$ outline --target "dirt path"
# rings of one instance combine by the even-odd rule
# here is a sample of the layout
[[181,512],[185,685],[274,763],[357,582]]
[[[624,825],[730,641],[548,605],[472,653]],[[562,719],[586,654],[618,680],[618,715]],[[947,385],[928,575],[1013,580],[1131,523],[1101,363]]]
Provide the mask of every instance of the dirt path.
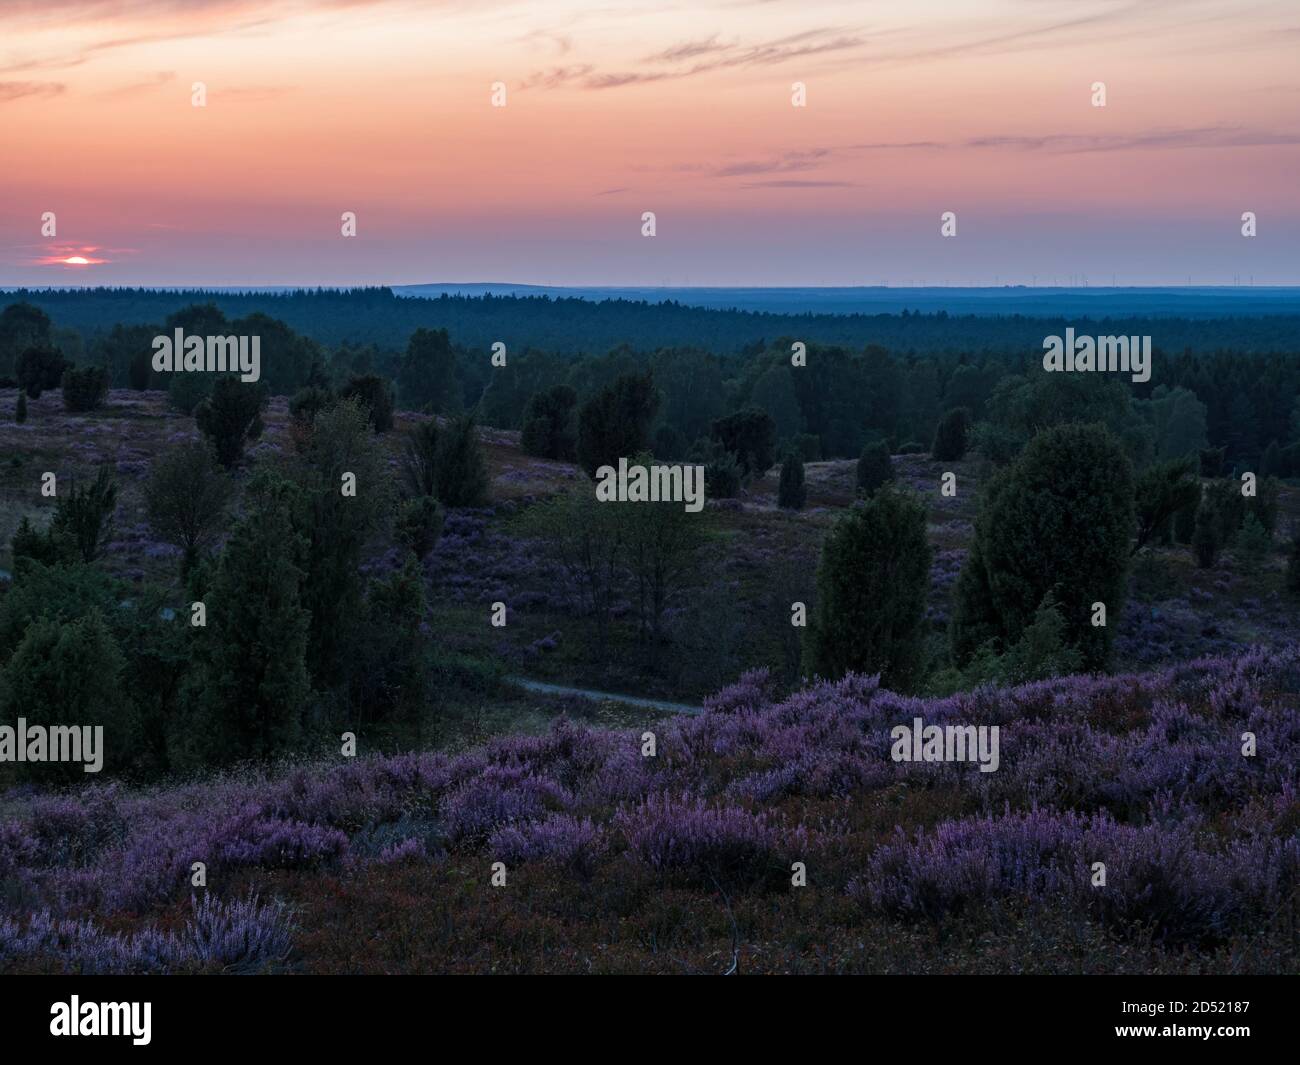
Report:
[[606,692],[583,688],[558,685],[516,676],[508,676],[504,679],[509,683],[528,690],[541,693],[574,696],[600,702],[608,701],[661,710],[672,713],[695,715],[703,713],[700,707],[660,700]]

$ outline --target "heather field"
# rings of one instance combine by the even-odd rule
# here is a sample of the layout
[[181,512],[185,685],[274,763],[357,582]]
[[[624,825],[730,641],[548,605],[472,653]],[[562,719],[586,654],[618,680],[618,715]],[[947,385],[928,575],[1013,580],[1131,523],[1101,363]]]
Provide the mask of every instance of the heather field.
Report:
[[[775,466],[708,502],[683,565],[652,615],[633,556],[620,555],[598,597],[546,515],[591,489],[579,464],[527,454],[519,432],[476,426],[472,444],[484,464],[483,493],[470,504],[440,506],[433,534],[414,547],[389,520],[353,544],[366,625],[391,624],[402,645],[360,643],[366,661],[393,662],[420,680],[395,682],[387,672],[360,688],[317,684],[304,705],[301,731],[272,749],[249,739],[236,757],[193,746],[204,726],[202,693],[185,687],[217,652],[184,622],[196,573],[154,526],[148,489],[160,456],[204,439],[162,392],[114,389],[95,410],[73,413],[56,390],[25,403],[26,420],[16,422],[16,390],[0,391],[0,697],[16,712],[48,689],[19,686],[38,673],[61,705],[98,706],[117,686],[139,705],[133,735],[142,738],[103,778],[50,780],[0,764],[0,973],[1293,973],[1300,959],[1300,660],[1282,543],[1226,545],[1212,567],[1171,538],[1153,540],[1122,568],[1124,591],[1109,670],[1085,670],[1061,654],[1059,631],[963,672],[952,668],[950,639],[960,576],[970,566],[982,502],[995,466],[976,452],[939,461],[912,448],[886,456],[893,485],[877,498],[919,500],[927,569],[916,574],[916,652],[921,666],[905,694],[882,687],[880,673],[841,668],[833,681],[808,670],[805,637],[789,623],[791,603],[817,600],[819,560],[846,513],[862,514],[862,464],[843,458],[803,464],[807,499],[792,507]],[[209,554],[233,558],[267,510],[258,477],[303,478],[321,418],[312,429],[283,397],[270,397],[260,432],[231,472],[232,497]],[[46,470],[76,487],[105,469],[117,490],[90,566],[13,557],[22,527],[59,528],[58,501],[41,496]],[[921,720],[1001,734],[991,772],[970,760],[899,761],[891,732]],[[105,619],[119,654],[108,675],[80,674],[58,645],[30,651],[31,631]],[[409,441],[449,420],[396,411],[393,426],[374,435],[361,422],[376,475],[399,481],[410,469]],[[1274,525],[1286,528],[1296,517],[1298,493],[1291,482],[1276,485]],[[271,601],[274,575],[250,578],[250,602]],[[339,751],[339,733],[359,736],[358,750]]]
[[[559,721],[544,735],[501,738],[460,754],[418,753],[232,772],[211,779],[149,789],[97,785],[66,795],[9,794],[0,810],[0,878],[11,915],[0,924],[0,963],[6,972],[693,972],[792,973],[905,972],[1292,973],[1300,959],[1297,767],[1300,763],[1300,649],[1201,660],[1145,674],[1051,680],[936,699],[900,697],[857,675],[780,697],[764,672],[751,673],[707,700],[704,714],[651,724],[658,753],[643,757],[644,732]],[[985,775],[972,765],[898,763],[889,758],[889,728],[914,719],[1001,726],[1001,768]],[[179,885],[200,856],[220,889],[194,896]],[[493,862],[509,868],[507,888],[491,886]],[[1107,887],[1092,884],[1095,862],[1106,863]],[[791,887],[796,862],[806,869],[807,887]],[[1243,734],[1254,734],[1257,753],[1242,757]]]

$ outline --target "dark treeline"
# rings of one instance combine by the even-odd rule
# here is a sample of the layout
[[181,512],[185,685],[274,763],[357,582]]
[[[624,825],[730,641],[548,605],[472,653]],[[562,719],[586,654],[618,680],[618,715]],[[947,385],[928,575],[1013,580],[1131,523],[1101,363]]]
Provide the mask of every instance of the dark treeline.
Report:
[[445,329],[466,348],[483,350],[499,340],[512,350],[526,344],[564,354],[604,352],[628,341],[643,349],[693,345],[725,355],[741,354],[755,345],[786,335],[810,342],[859,348],[873,343],[901,353],[1004,353],[1041,351],[1042,336],[1093,320],[1098,334],[1152,335],[1154,345],[1167,351],[1290,351],[1300,330],[1300,315],[1198,318],[1156,316],[1100,318],[920,314],[784,314],[692,307],[673,301],[590,300],[544,296],[443,296],[433,299],[399,297],[386,287],[346,290],[298,290],[279,293],[202,290],[176,291],[116,288],[0,292],[0,307],[23,300],[41,308],[63,327],[76,330],[87,344],[111,322],[126,325],[158,322],[196,302],[215,304],[231,320],[264,312],[323,345],[375,343],[382,348],[401,348],[416,328]]
[[[182,307],[153,322],[134,323],[101,319],[88,340],[70,326],[86,309],[77,301],[118,300],[132,292],[43,293],[77,311],[68,319],[54,319],[32,302],[11,303],[0,314],[0,383],[21,384],[30,395],[63,384],[65,393],[92,407],[102,386],[167,390],[175,407],[193,413],[212,388],[211,375],[157,373],[151,367],[153,337],[180,328],[195,335],[244,334],[261,337],[261,390],[312,404],[312,390],[356,394],[383,418],[394,407],[434,414],[474,413],[479,424],[524,431],[526,449],[555,458],[573,458],[584,408],[646,379],[654,398],[643,443],[664,459],[697,457],[719,420],[746,410],[763,411],[771,421],[773,456],[794,450],[804,461],[859,456],[864,447],[883,440],[893,452],[930,450],[943,417],[959,410],[972,424],[972,442],[998,463],[1014,458],[1037,430],[1079,418],[1104,423],[1123,441],[1138,469],[1153,461],[1200,455],[1209,477],[1247,468],[1284,477],[1300,473],[1300,354],[1293,349],[1266,354],[1250,354],[1249,331],[1265,320],[1237,320],[1248,336],[1241,347],[1175,354],[1156,345],[1149,382],[1133,382],[1124,374],[1041,372],[1041,335],[1057,326],[1048,320],[1030,320],[1038,344],[1009,351],[982,350],[1012,319],[971,318],[968,348],[958,353],[891,350],[879,344],[853,347],[807,341],[805,333],[779,334],[726,355],[703,344],[653,347],[632,325],[624,335],[638,338],[598,354],[579,355],[535,346],[510,349],[495,363],[490,350],[445,329],[414,328],[396,343],[328,343],[258,309],[233,319],[221,305],[247,299],[286,313],[302,301],[322,300],[320,306],[405,306],[385,291],[222,298]],[[503,319],[530,300],[450,300],[429,303],[500,307]],[[685,308],[649,308],[659,318],[670,319]],[[172,294],[137,292],[140,300],[176,299]],[[800,342],[808,346],[803,365],[795,365],[794,352]],[[909,324],[921,316],[903,315],[889,321]],[[545,436],[560,442],[529,444]]]

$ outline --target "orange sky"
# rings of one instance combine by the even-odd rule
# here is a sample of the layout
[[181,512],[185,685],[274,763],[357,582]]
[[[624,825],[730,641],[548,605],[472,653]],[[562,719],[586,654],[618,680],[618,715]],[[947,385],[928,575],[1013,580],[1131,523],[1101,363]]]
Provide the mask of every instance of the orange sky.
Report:
[[[1086,275],[1095,282],[1300,282],[1295,250],[1300,233],[1300,7],[1292,1],[915,0],[882,2],[569,3],[172,0],[6,0],[0,21],[0,284],[360,283],[471,280],[585,284],[843,284],[1043,281]],[[940,213],[958,212],[958,237],[939,237]],[[341,237],[339,214],[357,211],[358,237]],[[1257,213],[1259,237],[1242,239],[1240,215]],[[657,213],[657,237],[640,236],[642,211]],[[792,82],[807,85],[807,107],[791,107]],[[57,236],[40,236],[44,211],[56,212]],[[1094,81],[1106,82],[1107,107],[1091,106]],[[207,106],[191,106],[192,83],[206,84]],[[492,83],[506,84],[506,107],[491,106]],[[79,253],[91,264],[72,268],[56,261]]]

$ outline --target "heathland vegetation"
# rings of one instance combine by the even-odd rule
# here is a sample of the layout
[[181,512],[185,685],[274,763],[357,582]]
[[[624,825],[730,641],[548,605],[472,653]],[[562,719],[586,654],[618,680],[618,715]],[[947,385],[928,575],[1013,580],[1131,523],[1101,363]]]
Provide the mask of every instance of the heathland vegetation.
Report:
[[[103,767],[0,760],[0,970],[372,969],[741,971],[1295,969],[1300,846],[1294,789],[1300,742],[1294,626],[1299,597],[1300,352],[1277,339],[1274,322],[1235,321],[1215,352],[1157,344],[1151,382],[1041,372],[1034,354],[1055,323],[884,315],[845,322],[740,315],[764,333],[735,347],[732,312],[539,301],[431,301],[449,329],[419,303],[374,292],[182,299],[161,293],[22,294],[0,312],[0,726],[103,725]],[[1002,728],[1001,769],[890,761],[889,727],[918,718]],[[260,335],[262,379],[153,370],[151,338],[178,328],[191,335]],[[702,464],[708,504],[598,502],[591,476],[618,461]],[[578,693],[595,690],[703,707],[695,718]],[[862,330],[860,343],[818,341],[820,328]],[[659,343],[686,320],[700,325],[692,344]],[[543,310],[551,331],[511,343]],[[519,686],[521,677],[574,691],[553,695]],[[620,340],[583,355],[610,328]],[[483,342],[471,320],[501,330]]]

